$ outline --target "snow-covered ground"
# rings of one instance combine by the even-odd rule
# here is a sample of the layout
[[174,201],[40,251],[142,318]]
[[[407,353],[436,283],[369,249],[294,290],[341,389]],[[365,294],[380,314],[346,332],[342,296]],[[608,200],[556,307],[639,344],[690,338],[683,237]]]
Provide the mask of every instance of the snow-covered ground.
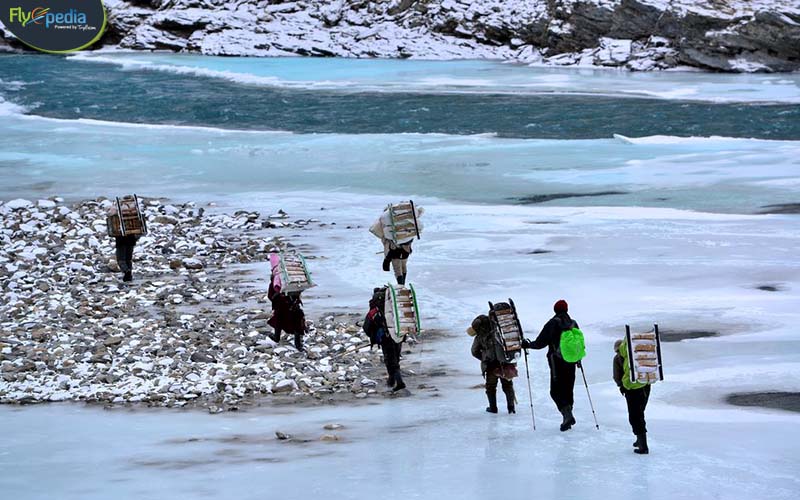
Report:
[[[439,369],[446,373],[433,379],[439,397],[424,395],[365,406],[325,408],[262,408],[237,414],[215,415],[187,412],[107,410],[62,405],[30,408],[0,407],[0,424],[15,431],[0,446],[0,488],[14,498],[45,498],[57,490],[59,498],[136,498],[262,497],[397,498],[484,498],[491,493],[524,499],[532,495],[556,498],[792,498],[798,493],[798,415],[779,411],[729,407],[722,400],[729,391],[798,390],[797,300],[800,268],[793,256],[800,235],[796,216],[734,216],[655,209],[562,207],[542,208],[449,204],[420,198],[427,208],[426,230],[410,262],[411,275],[419,291],[426,326],[445,328],[450,337],[427,345],[420,356],[408,357],[403,363],[417,371]],[[601,428],[595,431],[583,387],[576,385],[577,428],[565,434],[558,433],[556,412],[546,395],[547,374],[541,351],[531,356],[538,429],[532,433],[524,379],[516,379],[520,410],[516,416],[486,415],[477,362],[468,357],[470,340],[462,331],[470,319],[484,309],[486,300],[500,300],[514,296],[526,328],[532,334],[548,318],[552,299],[565,296],[589,337],[587,373]],[[332,297],[309,301],[309,310],[364,306],[371,287],[384,281],[375,242],[364,230],[344,230],[345,223],[365,222],[386,198],[310,192],[281,200],[291,213],[318,213],[317,203],[333,208],[326,215],[341,228],[297,239],[312,244],[329,259],[315,260],[316,295]],[[610,380],[611,346],[626,322],[643,328],[656,320],[662,328],[719,330],[723,337],[664,344],[666,381],[654,387],[648,414],[651,455],[645,458],[632,455],[624,404]],[[272,195],[230,198],[230,203],[275,206]],[[286,432],[307,443],[279,442],[273,432]],[[754,286],[779,283],[783,292],[764,292]],[[322,429],[326,423],[341,423],[346,429],[332,432]],[[533,248],[550,249],[552,254],[526,255]],[[319,441],[322,435],[334,433],[340,441]]]

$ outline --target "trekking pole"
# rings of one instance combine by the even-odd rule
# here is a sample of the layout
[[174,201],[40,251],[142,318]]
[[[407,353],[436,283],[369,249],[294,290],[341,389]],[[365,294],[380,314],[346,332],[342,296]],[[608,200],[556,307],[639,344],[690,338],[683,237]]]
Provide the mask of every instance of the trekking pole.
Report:
[[532,394],[530,375],[529,373],[528,354],[526,349],[523,349],[524,353],[525,361],[527,382],[529,395],[529,400],[532,419],[533,430],[536,431],[535,423],[535,419],[533,403]]
[[584,383],[592,412],[597,430],[599,430],[599,426],[596,415],[595,411],[589,391],[588,384],[585,376],[585,372],[581,363],[579,366],[581,370]]

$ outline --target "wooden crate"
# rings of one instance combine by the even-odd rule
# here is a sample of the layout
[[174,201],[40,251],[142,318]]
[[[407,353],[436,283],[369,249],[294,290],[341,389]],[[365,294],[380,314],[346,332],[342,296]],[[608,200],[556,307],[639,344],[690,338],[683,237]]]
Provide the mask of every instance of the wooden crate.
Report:
[[630,381],[636,383],[650,384],[663,379],[663,373],[660,337],[657,323],[652,332],[638,333],[632,333],[629,325],[626,325],[626,332],[625,339],[628,354],[630,370]]
[[387,285],[387,292],[385,296],[384,313],[390,336],[397,342],[402,342],[406,335],[411,335],[415,337],[421,332],[419,313],[417,305],[416,294],[413,285],[409,284],[407,288],[401,285],[395,286],[391,285]]
[[144,214],[141,209],[137,195],[132,195],[116,198],[114,204],[116,209],[115,212],[107,217],[107,231],[110,236],[142,236],[147,234],[147,226]]
[[407,243],[415,238],[420,239],[420,234],[419,225],[417,219],[417,209],[412,200],[395,204],[389,204],[387,208],[388,218],[388,227],[383,228],[389,239],[397,243]]
[[522,346],[523,332],[513,300],[509,298],[508,308],[495,310],[496,305],[489,302],[490,317],[499,335],[498,340],[502,342],[503,347],[506,353],[513,357],[514,354],[522,350]]
[[293,252],[280,253],[281,290],[284,292],[294,292],[303,291],[316,286],[312,279],[305,260],[301,254]]

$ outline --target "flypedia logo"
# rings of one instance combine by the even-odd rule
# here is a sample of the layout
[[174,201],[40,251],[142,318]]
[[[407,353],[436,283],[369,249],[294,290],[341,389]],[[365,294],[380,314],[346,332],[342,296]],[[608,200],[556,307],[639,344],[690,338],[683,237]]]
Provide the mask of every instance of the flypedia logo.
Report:
[[85,13],[70,9],[66,12],[51,13],[49,8],[37,7],[26,13],[21,7],[15,7],[9,9],[9,20],[12,22],[19,22],[24,28],[31,23],[41,25],[44,20],[44,26],[47,30],[52,26],[59,26],[77,24],[86,24],[87,18]]
[[53,53],[65,53],[83,49],[98,41],[105,31],[107,24],[106,12],[102,0],[0,0],[0,24],[20,41],[37,50]]

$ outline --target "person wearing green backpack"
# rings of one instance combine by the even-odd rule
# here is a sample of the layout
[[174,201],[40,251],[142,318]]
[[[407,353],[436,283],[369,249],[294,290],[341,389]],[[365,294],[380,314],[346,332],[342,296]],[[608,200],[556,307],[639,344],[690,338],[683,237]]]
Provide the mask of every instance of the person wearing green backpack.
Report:
[[622,395],[626,398],[629,420],[632,430],[637,439],[633,444],[635,454],[649,454],[646,433],[645,410],[649,399],[650,391],[650,385],[631,381],[630,368],[626,343],[621,339],[616,341],[614,345],[615,355],[613,362],[613,377]]
[[[555,315],[546,323],[537,338],[532,341],[525,339],[521,346],[526,349],[541,349],[548,347],[547,358],[550,369],[550,396],[563,418],[560,428],[562,432],[570,429],[577,423],[572,412],[574,400],[573,394],[576,372],[576,367],[580,367],[580,359],[586,354],[583,345],[583,337],[578,328],[578,324],[568,315],[568,304],[564,299],[556,301],[553,308]],[[561,347],[567,347],[563,341],[562,334],[568,333],[572,336],[573,332],[580,335],[579,347],[575,350],[570,343],[570,351],[566,356]]]

